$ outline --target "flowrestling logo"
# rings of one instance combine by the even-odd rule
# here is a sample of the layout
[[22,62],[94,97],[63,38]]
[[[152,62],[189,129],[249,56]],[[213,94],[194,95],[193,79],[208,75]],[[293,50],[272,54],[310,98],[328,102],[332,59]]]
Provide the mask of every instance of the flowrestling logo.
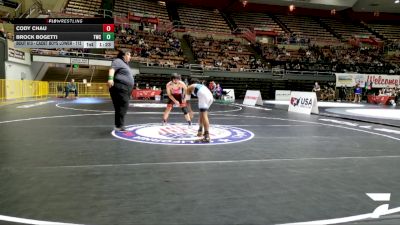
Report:
[[290,102],[290,104],[294,106],[294,107],[298,107],[296,106],[303,108],[311,108],[312,106],[312,100],[313,102],[312,98],[307,98],[299,97],[301,98],[291,97]]
[[[278,224],[276,225],[305,225],[316,224],[320,225],[337,224],[342,224],[351,222],[368,220],[369,224],[374,224],[370,222],[373,219],[378,219],[383,216],[395,214],[400,212],[400,207],[389,208],[389,204],[391,196],[391,193],[366,193],[366,195],[376,202],[383,202],[379,206],[374,209],[372,213],[366,213],[358,215],[344,217],[338,218],[334,218],[322,220],[318,220],[301,222]],[[392,224],[399,224],[397,223],[389,223]]]
[[120,139],[136,142],[152,144],[175,145],[210,145],[229,144],[241,142],[249,140],[253,138],[254,134],[250,131],[235,127],[220,125],[211,125],[210,130],[210,134],[211,142],[209,143],[200,142],[197,136],[198,125],[193,125],[189,128],[187,124],[178,123],[174,123],[163,126],[160,124],[143,124],[128,126],[127,128],[128,132],[117,132],[113,131],[112,135]]

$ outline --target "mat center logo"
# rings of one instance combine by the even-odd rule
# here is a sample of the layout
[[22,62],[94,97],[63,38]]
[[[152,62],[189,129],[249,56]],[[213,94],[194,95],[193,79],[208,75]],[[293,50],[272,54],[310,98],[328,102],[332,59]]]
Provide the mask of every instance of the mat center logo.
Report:
[[190,128],[187,124],[179,123],[175,123],[164,126],[160,124],[143,124],[128,126],[127,128],[128,132],[117,132],[113,131],[112,135],[118,138],[129,141],[152,144],[175,145],[207,145],[230,144],[246,141],[251,139],[255,136],[252,132],[240,128],[222,125],[211,125],[210,130],[210,134],[211,142],[209,143],[199,142],[201,138],[197,137],[198,125],[192,125]]

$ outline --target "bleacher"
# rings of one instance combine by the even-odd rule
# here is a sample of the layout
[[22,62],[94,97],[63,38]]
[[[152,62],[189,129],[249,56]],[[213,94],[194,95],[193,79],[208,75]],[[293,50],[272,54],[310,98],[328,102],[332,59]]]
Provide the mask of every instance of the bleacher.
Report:
[[215,33],[232,33],[219,11],[208,9],[193,8],[189,7],[181,6],[178,7],[178,11],[182,25],[188,29],[203,30]]
[[[130,49],[133,53],[133,60],[138,61],[154,64],[160,65],[164,65],[172,67],[183,64],[184,59],[183,54],[180,47],[180,40],[167,33],[163,34],[155,32],[152,33],[144,31],[136,30],[128,30],[125,34],[120,31],[116,33],[115,48],[118,49]],[[115,51],[107,51],[106,54],[114,56],[118,53]]]
[[255,28],[267,28],[272,30],[279,34],[285,33],[284,32],[280,26],[270,17],[265,13],[241,12],[236,12],[231,14],[231,16],[236,24],[238,28],[246,28],[250,30],[252,30]]
[[[233,71],[239,71],[242,69],[250,69],[250,57],[254,58],[254,54],[248,50],[248,46],[244,45],[240,41],[232,39],[228,40],[221,40],[199,39],[192,37],[190,37],[191,42],[190,42],[192,50],[196,57],[199,62],[204,65],[205,68],[212,68],[217,67],[224,68],[228,68]],[[214,65],[218,62],[222,63],[220,66]]]
[[374,37],[376,36],[361,26],[354,23],[345,21],[343,20],[339,20],[327,18],[321,18],[321,21],[333,29],[333,31],[340,35],[344,41],[348,40],[352,37],[356,35],[359,36],[364,36],[376,38]]
[[128,12],[132,12],[138,15],[142,15],[144,17],[154,17],[160,19],[161,22],[169,22],[169,18],[167,10],[165,5],[163,4],[158,4],[157,1],[139,0],[117,0],[119,1],[115,1],[114,11],[123,16],[127,16]]
[[400,55],[396,54],[391,54],[393,55],[387,55],[385,56],[385,60],[393,64],[400,65]]
[[98,11],[101,7],[102,1],[100,0],[69,0],[67,5],[65,9],[65,14],[70,14],[76,16],[90,17],[94,17],[98,15]]
[[[196,60],[206,68],[235,71],[254,70],[275,67],[284,68],[289,70],[331,71],[335,69],[339,70],[371,72],[387,71],[380,68],[386,66],[385,61],[400,64],[398,55],[388,56],[380,53],[369,60],[368,54],[356,55],[353,51],[337,50],[326,48],[316,51],[309,50],[299,51],[289,48],[282,50],[261,45],[261,55],[266,62],[271,63],[266,66],[259,62],[248,45],[232,35],[232,40],[228,40],[231,36],[231,31],[221,12],[211,9],[195,8],[187,6],[178,6],[177,10],[182,26],[188,30],[202,31],[201,38],[193,38],[190,46]],[[273,30],[278,33],[277,39],[278,43],[306,46],[315,42],[323,42],[331,46],[337,43],[344,45],[334,35],[335,33],[347,40],[355,35],[362,35],[370,37],[375,36],[363,26],[341,20],[324,18],[320,19],[305,16],[289,15],[278,15],[273,18],[265,13],[243,12],[234,12],[229,15],[234,21],[237,27],[250,29],[259,28],[269,30]],[[152,65],[171,67],[182,66],[187,62],[184,56],[178,39],[164,31],[149,29],[139,30],[137,24],[133,26],[132,33],[116,31],[115,50],[106,50],[107,58],[115,58],[118,49],[131,49],[133,60]],[[115,11],[120,14],[126,15],[130,12],[134,12],[138,16],[159,18],[163,22],[171,23],[166,6],[155,1],[147,0],[121,0],[115,2]],[[67,12],[77,16],[95,16],[101,5],[101,0],[69,0],[66,8]],[[399,38],[400,26],[394,25],[370,24],[371,28],[392,40]],[[228,38],[223,40],[218,37],[213,40],[203,39],[207,34],[212,36],[220,34]],[[355,59],[350,62],[344,59],[347,55]],[[368,68],[365,64],[373,62],[378,62]],[[49,53],[53,55],[61,55],[56,50]],[[283,28],[291,32],[285,34]],[[329,58],[336,61],[333,63],[329,62]],[[178,41],[179,47],[175,46]]]
[[375,31],[382,35],[386,38],[390,40],[400,40],[400,25],[384,24],[369,24],[370,27]]
[[291,32],[302,37],[306,37],[311,39],[312,41],[329,42],[337,42],[338,40],[328,31],[323,27],[315,20],[312,18],[303,16],[285,15],[277,15],[277,18],[283,23],[284,23]]
[[274,45],[268,44],[260,44],[260,46],[262,50],[262,54],[265,59],[269,61],[279,61],[283,62],[290,61],[294,61],[299,60],[305,56],[303,53],[303,55],[296,49],[290,49],[278,48]]
[[0,9],[0,18],[5,18],[9,13],[6,11],[4,11]]

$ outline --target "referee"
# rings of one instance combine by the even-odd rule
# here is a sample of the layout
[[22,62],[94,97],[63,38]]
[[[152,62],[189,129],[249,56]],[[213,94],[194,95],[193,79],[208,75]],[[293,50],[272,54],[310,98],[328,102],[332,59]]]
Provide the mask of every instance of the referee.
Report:
[[115,126],[114,130],[118,132],[125,132],[124,121],[129,105],[130,96],[134,86],[134,78],[130,68],[128,64],[131,59],[131,53],[126,50],[120,50],[118,54],[116,59],[112,62],[110,70],[109,69],[108,83],[110,95],[114,106],[115,112]]

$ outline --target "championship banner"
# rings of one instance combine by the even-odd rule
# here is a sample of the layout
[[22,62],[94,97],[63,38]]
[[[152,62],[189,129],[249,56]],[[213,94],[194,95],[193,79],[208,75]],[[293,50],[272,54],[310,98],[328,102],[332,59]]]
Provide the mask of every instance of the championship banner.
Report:
[[291,97],[291,91],[289,90],[276,90],[275,93],[275,100],[280,101],[289,101]]
[[316,94],[315,92],[300,92],[293,91],[291,94],[288,111],[293,112],[305,114],[311,114],[311,113],[315,114],[319,114],[319,112]]
[[389,85],[390,88],[397,87],[400,83],[400,76],[396,75],[386,75],[364,74],[360,74],[340,73],[336,73],[336,87],[352,87],[359,83],[360,87],[364,87],[366,83],[370,84],[372,81],[372,87],[375,88],[381,88],[388,87]]
[[243,103],[243,105],[255,106],[256,105],[263,105],[263,103],[260,91],[258,90],[247,90],[246,93]]

